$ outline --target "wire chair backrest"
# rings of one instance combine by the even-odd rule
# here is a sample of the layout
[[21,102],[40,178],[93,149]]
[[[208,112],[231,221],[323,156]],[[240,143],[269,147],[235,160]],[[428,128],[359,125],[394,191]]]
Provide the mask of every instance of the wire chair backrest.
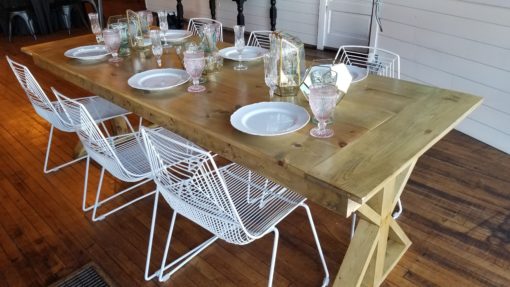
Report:
[[249,46],[254,46],[259,47],[270,50],[270,34],[274,32],[272,31],[252,31],[250,34],[247,44]]
[[224,179],[210,153],[174,139],[166,134],[146,128],[142,128],[142,133],[153,175],[154,180],[158,186],[159,191],[168,203],[175,211],[193,221],[225,241],[240,244],[247,242],[249,238],[231,198]]
[[189,20],[188,27],[188,31],[191,31],[193,35],[198,36],[200,35],[200,28],[205,24],[215,23],[219,24],[218,32],[219,36],[219,41],[223,42],[223,26],[221,22],[213,19],[207,18],[192,18]]
[[73,129],[73,127],[68,125],[68,121],[62,111],[61,107],[54,105],[49,99],[46,94],[30,71],[27,67],[12,60],[7,55],[6,58],[13,72],[36,112],[38,114],[46,120],[60,129],[68,131]]
[[63,95],[54,89],[53,90],[56,97],[70,121],[75,125],[77,133],[83,145],[89,156],[108,170],[113,175],[121,179],[129,178],[133,175],[126,170],[116,153],[109,140],[106,139],[99,127],[84,105],[77,101],[69,98]]
[[400,58],[398,54],[387,50],[374,47],[364,46],[341,46],[338,51],[335,58],[335,63],[341,63],[366,68],[369,73],[392,78],[400,79]]

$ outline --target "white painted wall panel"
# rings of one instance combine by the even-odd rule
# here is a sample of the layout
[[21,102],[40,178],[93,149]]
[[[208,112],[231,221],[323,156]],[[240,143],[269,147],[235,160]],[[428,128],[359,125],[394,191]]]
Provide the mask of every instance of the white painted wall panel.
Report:
[[488,0],[385,0],[383,10],[383,24],[384,32],[379,35],[378,46],[400,53],[402,59],[401,68],[402,78],[408,80],[474,94],[484,97],[484,104],[459,125],[458,129],[510,154],[510,36],[510,1]]

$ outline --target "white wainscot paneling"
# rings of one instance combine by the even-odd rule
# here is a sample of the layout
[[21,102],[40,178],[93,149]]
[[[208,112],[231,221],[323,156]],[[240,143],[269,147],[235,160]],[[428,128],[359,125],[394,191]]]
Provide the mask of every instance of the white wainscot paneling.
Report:
[[510,1],[499,2],[494,0],[488,2],[473,0],[431,0],[427,1],[409,0],[385,0],[383,11],[383,24],[384,32],[379,35],[378,46],[394,51],[402,56],[401,69],[403,79],[478,95],[484,97],[484,103],[459,125],[457,129],[510,154],[510,38],[502,35],[510,35]]

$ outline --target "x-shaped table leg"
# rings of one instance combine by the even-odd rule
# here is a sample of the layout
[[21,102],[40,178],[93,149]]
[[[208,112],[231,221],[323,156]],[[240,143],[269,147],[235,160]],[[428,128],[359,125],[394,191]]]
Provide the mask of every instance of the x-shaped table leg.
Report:
[[355,232],[336,278],[333,286],[339,287],[354,286],[379,286],[395,266],[412,243],[391,215],[415,165],[416,160],[412,160],[402,171],[386,182],[383,188],[372,198],[357,210],[361,218],[358,224]]

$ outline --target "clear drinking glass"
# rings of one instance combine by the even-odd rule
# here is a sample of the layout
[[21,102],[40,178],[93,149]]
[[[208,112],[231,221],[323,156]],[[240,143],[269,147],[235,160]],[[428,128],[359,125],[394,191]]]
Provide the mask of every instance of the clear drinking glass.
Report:
[[192,51],[184,51],[184,65],[187,72],[192,79],[193,85],[187,88],[188,92],[196,93],[205,91],[205,87],[199,84],[199,80],[201,76],[206,63],[205,61],[204,52],[197,50]]
[[235,69],[233,70],[247,70],[247,66],[242,64],[242,53],[245,47],[245,38],[244,34],[245,30],[245,26],[240,25],[236,25],[234,26],[235,40],[235,47],[239,55],[239,64],[233,68]]
[[277,82],[276,63],[274,56],[267,52],[264,56],[264,70],[265,82],[269,89],[270,96],[271,98],[273,97]]
[[161,32],[161,36],[164,43],[164,46],[167,46],[168,44],[166,40],[166,35],[169,28],[168,25],[168,11],[164,10],[165,11],[159,11],[157,12],[158,16],[159,25]]
[[91,29],[94,35],[95,33],[97,43],[99,44],[103,42],[102,32],[101,25],[100,25],[98,13],[88,13],[89,21],[90,19]]
[[318,121],[318,126],[310,130],[310,135],[314,137],[321,138],[328,138],[334,136],[334,130],[327,128],[327,122],[330,118],[336,106],[338,97],[338,91],[336,86],[330,85],[312,85],[310,89],[309,101],[312,112]]
[[118,58],[118,51],[120,47],[121,42],[121,38],[120,31],[117,29],[107,29],[103,30],[103,36],[106,48],[112,55],[112,58],[108,61],[113,62],[119,62],[123,61],[122,58]]
[[152,52],[153,54],[156,58],[158,66],[159,67],[161,68],[162,64],[161,59],[163,53],[163,49],[161,41],[160,32],[159,30],[150,30],[150,36],[152,44]]

